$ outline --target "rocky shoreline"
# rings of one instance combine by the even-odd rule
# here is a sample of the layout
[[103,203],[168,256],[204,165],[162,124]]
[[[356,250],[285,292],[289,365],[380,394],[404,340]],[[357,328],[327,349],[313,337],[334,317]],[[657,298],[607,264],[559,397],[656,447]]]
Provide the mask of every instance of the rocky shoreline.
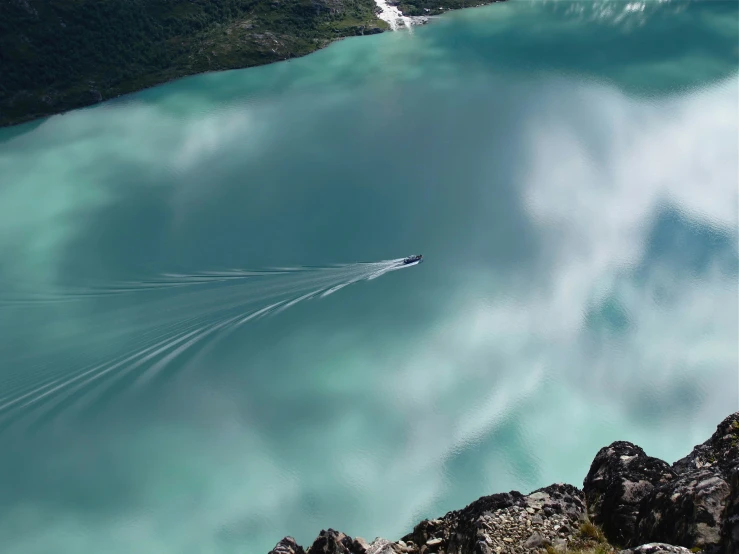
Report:
[[525,495],[515,491],[482,497],[461,510],[450,512],[439,518],[421,521],[406,535],[395,542],[378,537],[370,543],[360,537],[354,538],[332,529],[322,530],[311,546],[305,549],[291,537],[283,538],[269,554],[550,554],[558,553],[627,554],[739,554],[739,411],[723,420],[709,439],[672,465],[648,455],[638,446],[624,441],[615,442],[597,452],[581,489],[567,484],[554,484]]

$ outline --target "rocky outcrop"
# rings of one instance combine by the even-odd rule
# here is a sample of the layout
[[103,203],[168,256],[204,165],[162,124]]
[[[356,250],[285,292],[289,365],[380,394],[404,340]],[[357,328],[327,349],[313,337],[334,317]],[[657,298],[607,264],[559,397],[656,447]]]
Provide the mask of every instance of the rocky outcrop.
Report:
[[730,537],[734,537],[734,546],[738,532],[736,474],[739,469],[739,412],[724,419],[710,439],[694,448],[689,455],[673,464],[672,469],[678,477],[655,488],[644,500],[641,505],[639,526],[635,538],[636,542],[660,541],[691,548],[699,548],[708,553],[737,552],[736,548],[728,549]]
[[729,498],[724,516],[724,522],[721,537],[721,541],[724,547],[726,553],[739,552],[739,468],[734,467],[730,473],[729,482],[730,489]]
[[362,538],[353,539],[345,534],[331,529],[321,531],[321,532],[312,545],[309,550],[312,554],[366,554],[369,549],[369,545]]
[[[331,529],[322,531],[307,552],[311,554],[490,554],[545,553],[552,549],[562,551],[574,547],[594,546],[602,542],[602,538],[587,531],[583,524],[587,518],[583,492],[572,485],[554,484],[525,496],[515,491],[483,497],[461,510],[450,512],[440,518],[423,520],[408,534],[395,542],[379,538],[369,544],[362,538],[353,538]],[[285,538],[270,554],[298,554],[292,538]],[[293,549],[287,550],[286,545]]]
[[722,477],[707,469],[693,472],[678,478],[667,485],[659,487],[648,496],[642,504],[639,525],[636,535],[631,542],[639,543],[645,540],[655,540],[690,547],[696,547],[713,552],[720,541],[722,518],[729,494],[729,486]]
[[642,449],[630,443],[616,442],[599,451],[584,482],[584,487],[590,518],[601,527],[610,541],[629,547],[651,542],[658,542],[702,550],[708,553],[737,552],[726,548],[731,539],[736,546],[737,524],[737,489],[735,482],[739,459],[739,412],[726,418],[708,441],[696,447],[689,455],[670,466],[661,460],[647,456]]
[[637,525],[641,502],[657,485],[674,480],[675,473],[666,462],[646,455],[640,447],[628,442],[619,441],[601,449],[597,454],[584,481],[584,488],[589,515],[594,523],[602,527],[605,534],[613,542],[627,546],[632,545],[637,532]]
[[271,552],[273,554],[305,554],[305,551],[302,546],[298,545],[293,537],[285,537],[279,542]]
[[481,498],[461,511],[450,512],[440,519],[425,520],[418,524],[410,534],[401,539],[408,544],[427,546],[429,552],[443,552],[449,554],[507,552],[529,552],[538,550],[545,551],[546,546],[565,546],[579,541],[579,528],[586,515],[583,492],[570,485],[557,484],[536,491],[526,496],[515,491]]
[[583,483],[583,489],[564,484],[555,484],[525,495],[515,491],[484,496],[461,510],[449,512],[440,518],[423,520],[409,533],[396,542],[377,537],[371,544],[359,537],[354,538],[332,529],[322,531],[306,553],[290,536],[283,539],[269,554],[548,554],[574,551],[598,554],[685,554],[701,551],[707,554],[739,554],[739,416],[738,412],[726,418],[708,441],[694,448],[689,455],[671,465],[648,455],[640,447],[628,442],[615,442],[598,452]]

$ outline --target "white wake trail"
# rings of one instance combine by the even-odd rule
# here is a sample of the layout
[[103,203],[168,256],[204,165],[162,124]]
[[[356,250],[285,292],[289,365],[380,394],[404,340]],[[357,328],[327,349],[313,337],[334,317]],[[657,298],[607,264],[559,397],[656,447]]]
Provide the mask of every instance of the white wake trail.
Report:
[[[0,421],[30,418],[35,421],[73,406],[88,406],[127,375],[133,375],[133,388],[145,387],[170,368],[181,356],[197,347],[196,359],[246,323],[260,318],[279,314],[305,301],[328,296],[352,284],[375,279],[390,272],[415,265],[403,265],[403,257],[375,262],[363,262],[330,266],[273,268],[262,270],[233,269],[225,271],[206,271],[192,274],[170,273],[145,281],[109,283],[98,286],[97,290],[69,291],[71,295],[89,294],[97,312],[102,312],[103,320],[96,324],[93,319],[89,322],[95,332],[84,333],[69,342],[62,351],[47,352],[35,371],[28,373],[18,370],[2,376],[4,395],[0,403]],[[93,363],[83,362],[89,348],[95,347],[102,336],[116,345],[129,338],[129,346],[121,352]],[[109,310],[99,308],[106,302],[114,302]],[[105,290],[114,292],[108,297]]]

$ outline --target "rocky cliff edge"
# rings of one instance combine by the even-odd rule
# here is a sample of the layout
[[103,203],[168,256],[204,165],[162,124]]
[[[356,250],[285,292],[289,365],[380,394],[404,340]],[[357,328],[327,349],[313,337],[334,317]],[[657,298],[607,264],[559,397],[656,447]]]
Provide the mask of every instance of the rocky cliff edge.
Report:
[[739,411],[724,419],[709,439],[672,465],[648,455],[637,445],[623,441],[615,442],[597,452],[581,489],[568,484],[554,484],[525,495],[515,491],[482,497],[461,510],[450,512],[440,518],[420,521],[409,534],[396,541],[377,538],[370,543],[359,537],[354,538],[332,529],[322,530],[311,546],[305,549],[291,537],[283,538],[269,554],[552,554],[556,553],[631,554],[739,554]]

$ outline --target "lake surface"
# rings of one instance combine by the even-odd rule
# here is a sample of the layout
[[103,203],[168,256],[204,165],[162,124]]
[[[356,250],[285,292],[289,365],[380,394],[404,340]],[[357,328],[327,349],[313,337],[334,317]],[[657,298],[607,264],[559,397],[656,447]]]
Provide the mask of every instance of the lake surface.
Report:
[[[92,107],[0,132],[0,546],[12,553],[265,553],[287,534],[307,546],[321,529],[331,527],[355,536],[398,538],[422,517],[435,517],[491,493],[514,489],[526,492],[559,481],[580,485],[598,448],[625,439],[672,463],[708,437],[722,418],[739,408],[738,357],[738,10],[736,2],[511,2],[451,13],[414,30],[344,40],[305,58],[253,69],[196,76]],[[391,260],[422,252],[425,263],[397,270]]]

